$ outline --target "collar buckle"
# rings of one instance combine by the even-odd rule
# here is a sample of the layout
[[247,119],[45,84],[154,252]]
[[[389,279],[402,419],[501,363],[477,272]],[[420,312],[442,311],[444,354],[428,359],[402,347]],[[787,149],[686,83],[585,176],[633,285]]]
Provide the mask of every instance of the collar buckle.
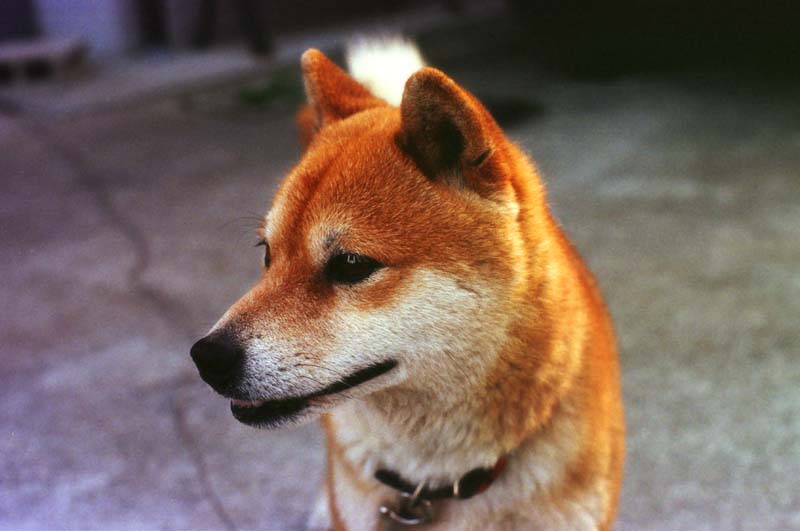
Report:
[[431,501],[420,496],[425,488],[425,481],[422,481],[411,494],[404,492],[399,492],[396,501],[392,506],[388,504],[384,504],[379,507],[379,513],[396,527],[413,527],[423,525],[433,520],[433,506]]

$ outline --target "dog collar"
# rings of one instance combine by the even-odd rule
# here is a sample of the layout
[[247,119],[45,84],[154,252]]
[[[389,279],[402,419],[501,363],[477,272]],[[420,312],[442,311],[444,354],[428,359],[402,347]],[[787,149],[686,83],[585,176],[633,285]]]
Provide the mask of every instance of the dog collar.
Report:
[[373,476],[383,484],[408,495],[414,494],[416,498],[431,501],[450,498],[461,499],[468,499],[487,490],[505,469],[507,462],[506,457],[501,457],[492,468],[476,468],[469,471],[452,484],[432,489],[422,485],[416,485],[402,478],[397,472],[386,469],[378,469]]

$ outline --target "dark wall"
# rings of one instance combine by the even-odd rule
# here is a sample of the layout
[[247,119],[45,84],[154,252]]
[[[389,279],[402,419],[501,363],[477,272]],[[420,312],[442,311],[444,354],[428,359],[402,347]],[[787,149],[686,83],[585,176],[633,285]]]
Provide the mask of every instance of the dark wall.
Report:
[[36,32],[35,15],[32,0],[0,0],[0,41],[28,38],[34,36]]
[[531,43],[545,50],[549,44],[553,61],[573,62],[577,67],[664,66],[680,66],[690,64],[784,64],[788,61],[796,62],[800,48],[800,8],[795,1],[777,0],[507,0],[519,19],[525,21],[525,32]]

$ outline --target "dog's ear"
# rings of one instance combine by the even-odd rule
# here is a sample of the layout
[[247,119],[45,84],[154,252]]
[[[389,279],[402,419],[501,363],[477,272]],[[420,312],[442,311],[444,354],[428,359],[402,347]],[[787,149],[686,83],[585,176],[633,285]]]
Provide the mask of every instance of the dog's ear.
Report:
[[314,49],[309,49],[303,55],[301,61],[308,104],[312,112],[314,126],[317,130],[332,122],[346,118],[351,115],[364,110],[378,106],[387,105],[384,101],[376,97],[367,89],[351,77],[330,60],[321,51]]
[[474,189],[481,193],[490,193],[497,188],[504,172],[498,157],[493,156],[501,143],[502,133],[499,127],[489,113],[475,97],[437,69],[426,67],[413,74],[406,82],[401,105],[402,124],[397,143],[416,163],[421,170],[432,179],[445,180]]
[[303,152],[304,152],[310,144],[318,129],[316,122],[315,112],[311,106],[306,104],[301,107],[295,116],[295,121],[298,128],[300,144]]

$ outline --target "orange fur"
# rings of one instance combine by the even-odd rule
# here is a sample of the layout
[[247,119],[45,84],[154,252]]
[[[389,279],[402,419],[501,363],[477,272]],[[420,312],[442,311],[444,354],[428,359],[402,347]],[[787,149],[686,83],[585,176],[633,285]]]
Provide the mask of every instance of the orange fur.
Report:
[[[376,97],[314,49],[303,56],[303,67],[310,104],[298,117],[306,148],[303,158],[281,186],[265,229],[272,251],[272,264],[258,285],[229,311],[226,323],[251,339],[267,328],[296,342],[306,357],[319,364],[332,363],[326,349],[340,332],[333,323],[342,311],[351,319],[403,310],[412,314],[405,301],[420,297],[418,279],[431,278],[481,310],[470,318],[485,321],[457,340],[469,349],[471,334],[495,351],[446,352],[444,357],[431,356],[430,366],[406,363],[415,376],[380,389],[362,399],[363,417],[334,409],[324,423],[328,444],[328,484],[331,521],[335,529],[355,531],[365,520],[351,508],[357,504],[372,514],[391,492],[370,477],[377,460],[384,459],[408,479],[421,481],[420,470],[433,470],[432,482],[451,482],[456,478],[446,460],[463,452],[462,473],[508,454],[510,467],[487,492],[473,500],[445,502],[441,521],[429,529],[460,529],[465,517],[486,529],[526,529],[582,522],[594,521],[592,529],[611,528],[621,481],[625,437],[613,327],[594,279],[549,212],[541,179],[525,155],[508,139],[478,100],[438,70],[424,67],[409,79],[399,110]],[[326,283],[320,272],[332,246],[372,257],[386,266],[374,281],[343,290]],[[443,375],[449,370],[466,377],[455,384]],[[353,435],[362,432],[376,438],[373,446]],[[376,425],[391,431],[389,448]],[[459,373],[448,362],[472,367]],[[519,500],[509,507],[501,505],[512,497]]]

